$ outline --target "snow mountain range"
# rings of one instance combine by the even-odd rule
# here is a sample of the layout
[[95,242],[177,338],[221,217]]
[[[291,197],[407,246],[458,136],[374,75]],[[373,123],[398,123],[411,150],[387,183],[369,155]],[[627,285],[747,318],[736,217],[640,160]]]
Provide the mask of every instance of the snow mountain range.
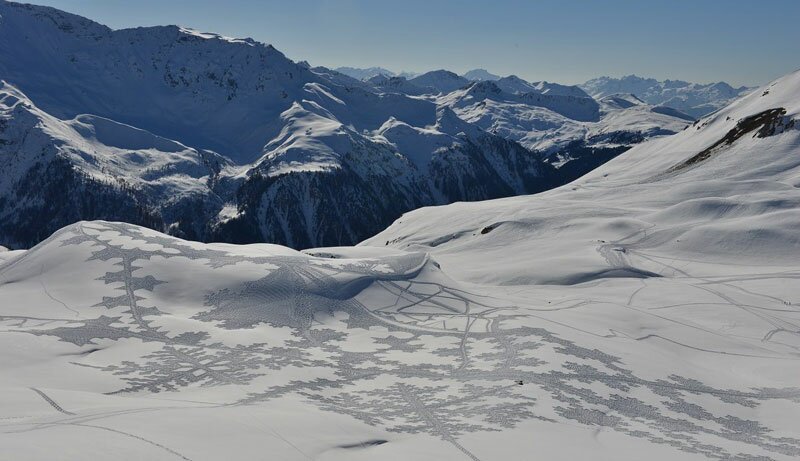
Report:
[[28,248],[59,228],[81,219],[109,219],[139,224],[187,239],[238,243],[273,242],[297,248],[355,243],[383,229],[404,212],[423,206],[541,192],[572,180],[645,139],[681,131],[690,123],[689,117],[668,107],[648,105],[630,95],[596,100],[577,87],[543,82],[530,83],[513,76],[477,83],[442,69],[410,78],[379,74],[363,82],[331,69],[291,61],[270,45],[172,26],[114,30],[81,17],[50,8],[0,1],[0,156],[5,167],[0,175],[0,244],[13,248]]
[[463,74],[462,76],[467,79],[473,81],[495,80],[499,80],[501,77],[488,71],[484,69],[473,69]]
[[[736,88],[725,82],[719,82],[704,84],[687,82],[680,80],[659,80],[652,78],[645,78],[634,75],[630,75],[619,78],[603,76],[575,86],[566,86],[573,95],[589,96],[598,99],[619,94],[632,94],[649,105],[670,107],[695,118],[700,118],[725,106],[737,98],[746,94],[755,88],[744,86]],[[483,69],[473,69],[461,75],[464,81],[495,81],[505,90],[512,92],[523,92],[536,91],[536,87],[547,82],[530,83],[514,75],[502,77]],[[376,67],[362,69],[346,67],[339,67],[337,71],[359,80],[368,80],[377,76],[413,78],[419,75],[406,73],[397,74],[387,69]]]
[[418,75],[417,73],[405,71],[397,73],[381,67],[357,68],[344,66],[335,68],[334,70],[358,80],[368,80],[371,78],[381,75],[389,77],[395,77],[395,76],[407,78],[412,78]]
[[[187,241],[129,223],[85,220],[65,226],[29,250],[0,251],[0,445],[10,458],[32,460],[74,459],[233,460],[269,457],[282,460],[441,459],[484,461],[517,459],[684,460],[794,460],[800,458],[800,284],[800,71],[776,80],[675,134],[644,141],[576,181],[539,194],[421,208],[403,215],[392,226],[357,246],[296,250],[272,244],[236,245]],[[392,117],[371,134],[332,120],[350,113],[336,105],[323,106],[321,83],[281,112],[281,131],[265,149],[265,159],[242,174],[238,195],[282,198],[282,171],[342,169],[336,175],[385,174],[380,182],[411,171],[434,184],[425,190],[447,193],[433,159],[402,155],[405,143],[426,143],[427,148],[460,142],[457,158],[474,144],[493,143],[491,165],[530,152],[459,118],[455,108],[438,104],[424,128]],[[219,197],[236,177],[218,173],[241,165],[99,115],[58,118],[40,109],[18,87],[3,86],[3,147],[20,142],[31,148],[2,151],[21,170],[40,157],[42,166],[60,157],[84,176],[74,184],[92,187],[137,164],[138,183],[127,186],[133,191],[203,184]],[[613,108],[653,110],[632,96],[614,96],[572,115],[593,123]],[[288,174],[295,193],[312,195],[341,184],[314,184],[321,176]],[[335,154],[345,150],[382,161],[376,166]],[[125,206],[120,186],[106,196],[118,206]],[[535,101],[561,110],[562,99],[541,98]],[[337,147],[338,151],[302,148],[303,143]],[[17,206],[34,206],[33,196]]]
[[592,96],[598,98],[619,93],[632,93],[649,104],[667,106],[673,108],[697,118],[707,115],[725,106],[737,98],[751,92],[754,88],[744,86],[735,88],[724,82],[704,84],[692,83],[679,80],[667,80],[661,81],[651,78],[644,78],[632,75],[620,78],[602,77],[590,80],[579,86]]

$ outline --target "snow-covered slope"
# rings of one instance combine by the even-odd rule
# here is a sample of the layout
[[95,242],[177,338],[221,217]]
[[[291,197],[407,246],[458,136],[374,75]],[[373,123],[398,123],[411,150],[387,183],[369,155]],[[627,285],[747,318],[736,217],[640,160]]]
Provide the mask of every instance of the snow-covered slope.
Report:
[[[194,244],[132,225],[97,221],[70,225],[29,251],[0,258],[0,408],[4,408],[0,445],[15,459],[250,459],[268,456],[284,460],[418,459],[423,460],[595,459],[608,460],[744,459],[791,460],[800,456],[800,340],[800,266],[800,125],[800,72],[778,81],[676,135],[641,144],[579,181],[539,195],[421,209],[404,215],[394,226],[357,248],[320,248],[300,252],[273,245]],[[450,112],[438,112],[436,126],[439,133],[466,127]],[[394,121],[381,130],[397,144],[411,128]],[[440,137],[431,131],[425,138],[434,147]],[[621,99],[607,104],[635,104],[635,100]]]
[[[651,369],[650,376],[668,375],[657,397],[645,398],[641,388],[607,394],[593,370],[581,385],[596,411],[595,427],[619,427],[619,418],[629,435],[648,422],[677,431],[655,441],[718,459],[800,457],[800,432],[793,421],[800,415],[799,385],[800,381],[800,283],[800,91],[800,72],[793,73],[758,90],[678,134],[641,144],[571,184],[534,196],[421,209],[404,215],[393,226],[364,244],[431,253],[446,272],[457,279],[497,286],[496,296],[513,294],[519,303],[536,305],[527,312],[547,329],[571,330],[564,338],[582,338],[601,351],[624,351],[620,362]],[[781,387],[788,400],[780,404],[757,398],[745,414],[733,408],[726,396]],[[697,390],[673,387],[669,380],[677,380]],[[749,422],[734,428],[727,423],[742,417]],[[704,433],[705,448],[689,440]],[[672,400],[676,395],[693,396],[679,404]],[[699,418],[689,425],[686,414]],[[715,385],[728,389],[714,392]]]
[[402,71],[398,73],[381,67],[357,68],[344,66],[346,67],[336,67],[336,71],[349,76],[357,80],[368,80],[371,78],[381,75],[392,77],[412,78],[418,75],[417,73],[408,71]]
[[470,80],[446,70],[435,70],[423,74],[410,79],[408,82],[416,86],[431,89],[431,93],[449,93],[453,91],[464,87],[470,84]]
[[[270,46],[247,39],[233,39],[174,26],[116,30],[55,9],[0,1],[0,74],[8,81],[2,85],[32,108],[30,115],[8,102],[3,118],[13,129],[5,130],[0,159],[7,163],[0,174],[0,242],[13,247],[29,247],[66,224],[81,219],[114,219],[145,225],[188,238],[237,242],[267,241],[301,247],[355,243],[387,226],[401,213],[420,206],[460,200],[477,200],[538,191],[563,183],[561,176],[538,156],[515,143],[456,120],[443,124],[436,103],[305,63],[294,63]],[[403,136],[387,128],[399,124],[411,128]],[[35,129],[37,136],[27,140],[28,129]],[[428,140],[431,136],[438,137],[434,147]],[[440,91],[428,87],[420,93]]]
[[296,248],[357,242],[365,236],[379,231],[404,211],[431,204],[506,196],[549,189],[562,181],[561,176],[555,169],[517,143],[486,132],[461,120],[449,109],[441,109],[434,116],[434,123],[424,127],[415,126],[391,117],[372,134],[358,133],[312,104],[297,104],[283,115],[290,122],[263,158],[247,171],[245,180],[237,192],[238,208],[236,215],[219,222],[213,237],[230,242],[281,242]]
[[462,77],[472,81],[496,80],[500,80],[501,76],[493,74],[484,69],[473,69],[463,74]]
[[391,77],[396,76],[395,73],[387,69],[380,67],[358,68],[349,67],[345,66],[346,67],[338,67],[334,70],[358,80],[367,80],[380,75]]
[[113,30],[89,20],[50,8],[1,1],[0,9],[0,76],[23,92],[43,110],[56,117],[67,119],[83,114],[92,114],[137,127],[196,148],[212,149],[240,164],[252,163],[264,154],[264,147],[284,129],[282,114],[297,102],[310,99],[361,131],[377,129],[391,115],[412,123],[430,123],[434,109],[410,98],[380,97],[369,85],[334,72],[315,71],[306,64],[293,62],[271,46],[248,39],[233,39],[174,26]]
[[670,107],[650,105],[642,101],[634,95],[617,94],[599,99],[601,114],[601,122],[591,127],[588,132],[588,137],[595,140],[603,136],[613,135],[621,133],[635,133],[646,139],[658,136],[674,134],[686,128],[688,124],[694,122],[693,118]]
[[272,47],[249,40],[232,39],[173,26],[140,28],[114,31],[86,19],[46,7],[32,6],[2,1],[0,7],[0,76],[16,86],[46,112],[60,118],[69,119],[81,114],[93,114],[131,125],[194,147],[218,151],[238,162],[248,162],[259,156],[262,145],[281,129],[274,124],[279,114],[299,97],[305,83],[318,80],[310,70],[289,60]]
[[578,86],[568,86],[544,81],[528,82],[514,75],[493,79],[491,74],[482,74],[478,69],[469,79],[467,74],[461,77],[445,70],[430,72],[409,81],[404,78],[379,75],[367,80],[379,91],[404,94],[436,101],[439,106],[452,108],[463,119],[497,135],[519,142],[528,148],[538,152],[551,163],[559,168],[571,162],[568,168],[562,170],[562,178],[573,179],[582,175],[634,145],[650,138],[675,133],[683,129],[693,118],[673,108],[647,104],[631,94],[615,94],[594,99]]
[[[0,177],[0,233],[6,245],[16,248],[32,246],[57,228],[84,218],[109,218],[144,225],[189,238],[235,242],[277,241],[297,248],[354,243],[382,229],[403,212],[425,205],[492,198],[544,190],[560,184],[561,178],[557,171],[522,146],[462,121],[450,109],[437,109],[434,103],[391,94],[382,95],[351,89],[347,103],[337,98],[320,85],[307,85],[303,102],[296,102],[280,116],[282,131],[264,147],[264,155],[251,165],[237,166],[211,151],[199,151],[139,129],[96,116],[84,115],[65,121],[43,112],[19,90],[4,82],[0,92],[0,154],[5,166]],[[372,132],[354,130],[350,111],[359,111],[359,100],[376,120],[387,120]],[[423,127],[413,126],[379,110],[381,103],[375,99],[394,100],[393,112],[417,119]]]
[[[575,182],[539,195],[416,210],[376,237],[371,242],[389,242],[403,248],[432,247],[446,265],[449,252],[465,258],[493,248],[501,252],[518,245],[516,252],[552,262],[536,266],[519,257],[519,267],[509,263],[507,270],[486,272],[459,262],[456,266],[462,275],[475,273],[475,280],[565,283],[585,279],[613,264],[636,265],[639,272],[681,273],[682,269],[670,269],[662,257],[647,259],[662,252],[679,261],[699,252],[710,262],[733,262],[739,259],[758,264],[792,264],[800,253],[800,241],[795,230],[800,223],[800,155],[800,123],[800,71],[770,84],[676,134],[639,145]],[[574,267],[582,267],[586,275],[577,277]],[[490,227],[491,233],[480,233]]]
[[46,237],[54,230],[88,215],[99,215],[170,230],[175,234],[195,238],[203,237],[205,225],[223,207],[223,201],[214,189],[222,171],[230,166],[228,160],[208,151],[199,151],[136,128],[96,116],[82,115],[70,120],[60,120],[42,111],[19,90],[0,80],[0,157],[3,167],[0,176],[0,233],[5,244],[14,247],[26,247]]
[[485,81],[475,83],[469,87],[438,98],[438,104],[451,108],[463,119],[497,135],[520,142],[525,147],[540,152],[555,165],[563,169],[564,177],[573,179],[580,176],[632,146],[652,137],[673,134],[683,129],[691,122],[691,118],[672,109],[648,105],[632,96],[619,95],[596,100],[589,97],[542,92],[538,89],[529,93],[515,93],[504,90],[495,82]]
[[[0,152],[4,167],[0,174],[0,243],[16,248],[31,246],[64,225],[80,219],[112,219],[141,224],[185,238],[243,243],[266,241],[300,247],[354,243],[384,228],[402,213],[417,207],[463,200],[478,200],[540,191],[579,176],[646,138],[678,131],[686,122],[670,109],[597,102],[577,88],[544,82],[530,83],[513,76],[493,82],[472,82],[449,71],[433,71],[410,80],[379,75],[363,82],[333,70],[293,62],[269,45],[172,26],[114,30],[86,19],[46,7],[0,1],[0,74],[7,90],[26,100],[33,112],[5,109],[4,120],[17,128],[5,131]],[[25,139],[28,128],[35,129],[37,136]]]
[[745,94],[754,89],[745,87],[734,88],[724,82],[705,84],[692,83],[679,80],[669,80],[661,81],[651,78],[643,78],[633,75],[620,78],[602,77],[590,80],[580,86],[595,99],[620,93],[631,93],[650,104],[670,107],[697,118],[704,116],[726,105],[736,98]]
[[513,94],[538,93],[551,95],[570,96],[578,98],[586,98],[590,96],[577,86],[568,86],[544,81],[536,82],[528,82],[514,75],[496,79],[495,84],[502,90]]

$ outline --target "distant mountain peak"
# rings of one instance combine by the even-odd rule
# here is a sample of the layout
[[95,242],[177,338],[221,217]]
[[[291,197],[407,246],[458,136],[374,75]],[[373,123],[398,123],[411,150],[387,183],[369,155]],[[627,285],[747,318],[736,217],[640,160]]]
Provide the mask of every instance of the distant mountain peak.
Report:
[[485,69],[479,68],[468,71],[461,76],[472,81],[493,81],[502,78],[498,75],[492,74]]
[[718,82],[705,84],[693,83],[681,80],[672,80],[668,79],[661,81],[654,78],[644,78],[632,74],[618,78],[605,76],[590,80],[579,86],[594,98],[602,98],[610,95],[622,93],[634,94],[639,98],[649,104],[669,106],[696,118],[704,116],[726,105],[734,99],[744,95],[752,89],[745,87],[735,88],[725,82]]
[[467,79],[452,72],[444,69],[439,69],[422,74],[409,80],[410,83],[422,87],[433,88],[442,93],[447,93],[468,86],[471,82]]
[[359,80],[365,81],[370,79],[379,75],[383,75],[388,77],[392,77],[397,75],[396,73],[390,70],[380,67],[359,68],[343,66],[333,69],[338,72]]

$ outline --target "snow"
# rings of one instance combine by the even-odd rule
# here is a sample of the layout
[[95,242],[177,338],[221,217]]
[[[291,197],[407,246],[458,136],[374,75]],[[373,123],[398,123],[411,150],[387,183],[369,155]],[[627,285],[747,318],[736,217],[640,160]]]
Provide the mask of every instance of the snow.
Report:
[[502,77],[491,73],[485,69],[473,69],[463,74],[462,77],[472,81],[498,80]]
[[676,110],[665,107],[649,105],[640,101],[633,95],[614,95],[600,99],[601,110],[604,114],[602,121],[589,128],[588,137],[596,137],[604,134],[628,131],[644,134],[649,137],[672,134],[683,130],[687,125],[693,121],[691,117]]
[[374,77],[383,75],[384,76],[391,77],[414,78],[417,74],[413,72],[403,71],[397,73],[381,67],[358,68],[343,66],[345,67],[338,67],[334,70],[358,80],[363,81],[369,80]]
[[[0,408],[4,409],[0,444],[17,459],[252,459],[269,455],[284,460],[417,459],[743,459],[791,460],[800,456],[799,322],[800,195],[800,71],[776,81],[678,133],[642,143],[575,182],[542,194],[418,209],[358,247],[315,248],[300,252],[275,245],[236,245],[191,243],[131,224],[95,221],[69,225],[35,247],[0,259]],[[267,165],[281,169],[304,151],[296,143],[322,138],[326,145],[353,141],[356,132],[316,101],[293,102]],[[429,124],[390,119],[366,135],[377,147],[418,141],[428,151],[444,136],[467,139],[475,128],[441,107]],[[149,134],[92,117],[69,122],[46,119],[64,135],[78,125],[94,134],[86,142],[179,148]],[[604,101],[599,111],[653,111],[630,96]],[[28,104],[9,89],[4,108]],[[335,165],[341,160],[332,156],[300,163]],[[773,114],[761,126],[750,122],[763,113]],[[328,99],[324,87],[312,87],[309,92]],[[26,113],[45,119],[32,105]]]
[[[399,76],[383,89],[328,69],[293,62],[270,46],[247,39],[232,39],[172,25],[116,30],[54,9],[3,2],[0,6],[0,73],[3,77],[3,117],[12,129],[4,130],[0,154],[9,157],[0,176],[0,203],[9,203],[0,210],[0,237],[4,244],[19,248],[31,246],[65,224],[87,217],[103,217],[142,223],[176,235],[204,240],[251,241],[270,239],[297,246],[354,243],[385,226],[401,212],[425,204],[492,197],[540,189],[553,182],[554,171],[547,175],[532,166],[542,162],[532,154],[523,159],[522,148],[456,120],[443,128],[437,113],[443,110],[429,95],[415,97],[404,93],[418,87]],[[71,186],[71,194],[25,186],[55,176]],[[426,75],[433,84],[458,85],[469,82],[443,71]],[[410,128],[401,136],[384,136],[383,129],[398,122]],[[349,194],[326,192],[343,178],[354,187]],[[354,202],[364,203],[364,212],[354,212]],[[331,217],[346,221],[344,233]],[[297,232],[309,235],[309,241],[296,239]],[[55,218],[49,204],[62,212]],[[469,187],[469,181],[482,183],[481,187]],[[482,171],[475,171],[474,164],[486,165]],[[515,158],[495,159],[510,153]],[[517,178],[526,177],[523,188]]]
[[[16,205],[2,212],[2,243],[18,248],[30,246],[63,225],[80,218],[97,217],[136,221],[187,238],[234,241],[274,240],[298,246],[355,243],[386,225],[401,212],[423,205],[490,198],[540,190],[565,182],[561,173],[546,166],[568,164],[580,155],[561,152],[573,143],[585,150],[610,148],[615,154],[640,140],[677,131],[687,122],[665,108],[608,111],[578,88],[547,82],[528,82],[516,77],[475,83],[443,69],[409,79],[379,70],[378,77],[362,81],[333,70],[292,61],[271,46],[248,39],[235,39],[178,26],[162,26],[115,30],[56,9],[0,2],[0,69],[6,93],[25,100],[36,109],[27,114],[21,107],[7,113],[17,127],[2,138],[13,144],[25,139],[26,128],[42,125],[0,175],[0,198]],[[53,197],[21,185],[46,175],[72,175],[92,180],[76,197]],[[319,190],[347,175],[355,190],[334,197]],[[500,95],[476,95],[482,85],[513,84],[526,92],[507,91]],[[470,124],[439,125],[445,108]],[[42,210],[51,203],[64,211],[57,221]],[[117,214],[108,202],[126,200],[129,206]],[[370,205],[369,211],[347,214],[356,202]],[[117,196],[113,201],[96,197],[108,186]],[[314,235],[310,242],[293,238],[292,232]],[[9,236],[12,221],[23,235]],[[572,162],[578,174],[591,167]],[[236,214],[221,210],[226,203],[237,208]],[[321,222],[328,222],[329,230],[315,232]],[[333,222],[346,219],[344,233]],[[343,203],[321,205],[326,198]],[[351,225],[358,219],[362,234]],[[267,216],[279,216],[280,226]],[[0,154],[13,151],[3,145]]]
[[620,78],[602,77],[590,80],[580,86],[593,97],[598,98],[619,93],[631,93],[650,104],[668,106],[681,111],[695,117],[701,117],[727,105],[735,99],[750,92],[753,88],[744,87],[734,88],[724,82],[705,84],[692,83],[678,80],[669,80],[661,81],[651,78],[643,78],[632,75]]
[[467,86],[471,81],[454,73],[443,69],[440,69],[422,74],[413,78],[409,79],[409,83],[424,88],[430,88],[432,93],[449,93],[460,88]]
[[[300,103],[294,103],[292,107],[283,113],[280,117],[287,122],[281,133],[264,148],[267,152],[261,163],[267,161],[269,165],[268,174],[275,176],[297,170],[308,171],[318,171],[340,167],[338,152],[347,152],[350,148],[349,139],[342,124],[308,110]],[[307,106],[317,109],[318,105],[309,102]]]
[[589,95],[576,86],[568,86],[544,81],[538,82],[528,82],[515,75],[500,78],[495,80],[495,84],[504,91],[514,94],[534,93],[555,95],[570,96],[581,98],[589,97]]
[[450,107],[464,120],[503,137],[517,141],[529,149],[547,152],[555,151],[574,141],[584,141],[590,144],[600,145],[591,138],[614,133],[631,133],[647,137],[676,133],[688,125],[692,118],[675,111],[671,111],[645,104],[631,95],[614,95],[603,98],[595,102],[592,98],[558,93],[541,93],[541,89],[525,82],[525,89],[535,91],[531,93],[520,93],[511,91],[497,82],[478,82],[470,87],[439,97],[437,101],[440,105]]
[[191,28],[179,26],[179,31],[184,34],[208,40],[223,40],[227,42],[234,43],[241,43],[246,44],[251,46],[255,46],[256,42],[251,39],[239,39],[231,37],[224,36],[219,34],[199,31]]
[[[791,128],[779,135],[762,138],[746,135],[705,162],[673,174],[668,171],[724,137],[743,118],[776,107],[785,107],[785,120],[795,119],[800,108],[800,72],[774,82],[677,134],[639,145],[573,183],[538,195],[417,210],[402,217],[397,224],[375,237],[374,242],[392,241],[403,247],[427,246],[449,235],[457,236],[435,247],[434,254],[459,247],[457,269],[465,276],[474,272],[460,258],[485,251],[508,251],[491,243],[497,238],[507,242],[522,238],[526,243],[519,250],[541,259],[547,255],[559,258],[586,257],[579,267],[608,267],[604,256],[595,249],[598,240],[614,241],[606,233],[620,237],[629,234],[641,235],[651,225],[658,229],[658,220],[669,218],[668,232],[647,231],[653,245],[664,246],[670,254],[700,252],[709,257],[719,250],[721,257],[737,259],[745,255],[764,261],[791,261],[797,255],[796,238],[788,231],[796,214],[793,205],[797,190],[800,160],[794,154],[798,145],[797,128]],[[572,264],[547,264],[531,266],[526,258],[519,258],[519,267],[510,264],[507,271],[475,271],[475,281],[508,281],[513,276],[526,283],[562,283],[573,278]],[[772,216],[758,228],[747,230],[747,220],[766,215]],[[545,237],[547,228],[553,230],[552,239],[567,241],[568,249]],[[721,246],[729,236],[727,248],[738,248],[735,254],[727,255]],[[741,218],[745,230],[723,229],[730,222],[734,228]],[[700,231],[708,237],[719,231],[713,241],[697,239]],[[482,235],[478,231],[492,225],[497,227],[490,234]],[[759,246],[767,241],[775,246],[770,249]],[[711,227],[706,231],[701,231],[700,221]],[[445,228],[436,225],[440,219],[448,223]],[[687,206],[686,200],[694,200],[697,206]],[[538,238],[531,241],[529,231]]]
[[[40,152],[42,156],[65,156],[85,173],[102,181],[111,182],[120,177],[163,200],[182,195],[207,193],[206,181],[210,173],[205,163],[205,156],[216,156],[209,152],[203,153],[174,141],[157,136],[143,130],[100,117],[89,115],[79,115],[71,120],[60,120],[44,112],[16,88],[0,80],[0,118],[8,120],[12,130],[26,133],[19,138],[24,140],[25,146],[17,152]],[[0,192],[5,192],[41,159],[32,156],[16,155],[6,160],[0,187]]]
[[[181,226],[185,208],[206,207],[210,222],[228,223],[256,213],[255,228],[271,217],[284,235],[318,245],[325,225],[352,234],[346,208],[377,214],[386,208],[446,202],[491,185],[520,194],[550,170],[521,145],[546,152],[577,140],[592,146],[614,146],[619,132],[651,138],[571,184],[538,195],[417,209],[359,246],[297,250],[273,244],[237,245],[186,241],[131,224],[88,220],[69,225],[29,250],[0,250],[0,446],[13,459],[254,459],[266,455],[282,460],[421,459],[796,459],[800,454],[799,328],[800,187],[800,73],[790,74],[722,108],[746,89],[626,78],[620,83],[597,81],[591,99],[579,88],[512,77],[474,83],[445,69],[415,77],[354,79],[340,72],[293,62],[268,45],[172,26],[118,30],[49,8],[0,2],[0,155],[0,220],[6,225],[26,220],[35,203],[82,198],[28,195],[19,201],[18,182],[60,158],[81,174],[156,202],[170,231]],[[367,183],[360,196],[345,188],[314,188],[314,181],[345,171],[345,183]],[[237,201],[248,180],[264,190],[252,202]],[[695,112],[713,105],[715,113],[692,124],[680,104]],[[322,201],[327,192],[341,200]]]

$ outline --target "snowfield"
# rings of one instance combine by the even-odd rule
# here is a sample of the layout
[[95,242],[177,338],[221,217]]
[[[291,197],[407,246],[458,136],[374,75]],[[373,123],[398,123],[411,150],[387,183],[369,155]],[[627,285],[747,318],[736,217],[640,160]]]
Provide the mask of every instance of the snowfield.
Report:
[[[57,9],[0,1],[0,287],[0,459],[19,460],[473,460],[797,460],[800,450],[800,70],[756,90],[631,77],[594,79],[580,88],[473,70],[461,76],[445,70],[397,76],[383,68],[332,70],[290,60],[270,45],[172,26],[115,30]],[[200,243],[192,240],[285,243]]]
[[[14,459],[277,459],[286,460],[431,459],[498,460],[521,459],[798,459],[800,451],[800,177],[800,71],[776,81],[672,136],[641,144],[578,181],[538,195],[425,208],[408,213],[389,228],[358,246],[296,250],[269,244],[239,245],[193,243],[130,224],[90,220],[67,226],[28,251],[0,252],[0,447]],[[396,122],[381,129],[398,144],[417,141],[416,128]],[[75,119],[64,130],[90,122],[99,138],[102,121]],[[437,114],[437,127],[460,123],[448,112]],[[286,159],[292,158],[293,130],[282,140]],[[437,133],[420,131],[421,139],[435,147]],[[318,136],[340,138],[334,124]],[[190,159],[196,153],[168,144]]]

